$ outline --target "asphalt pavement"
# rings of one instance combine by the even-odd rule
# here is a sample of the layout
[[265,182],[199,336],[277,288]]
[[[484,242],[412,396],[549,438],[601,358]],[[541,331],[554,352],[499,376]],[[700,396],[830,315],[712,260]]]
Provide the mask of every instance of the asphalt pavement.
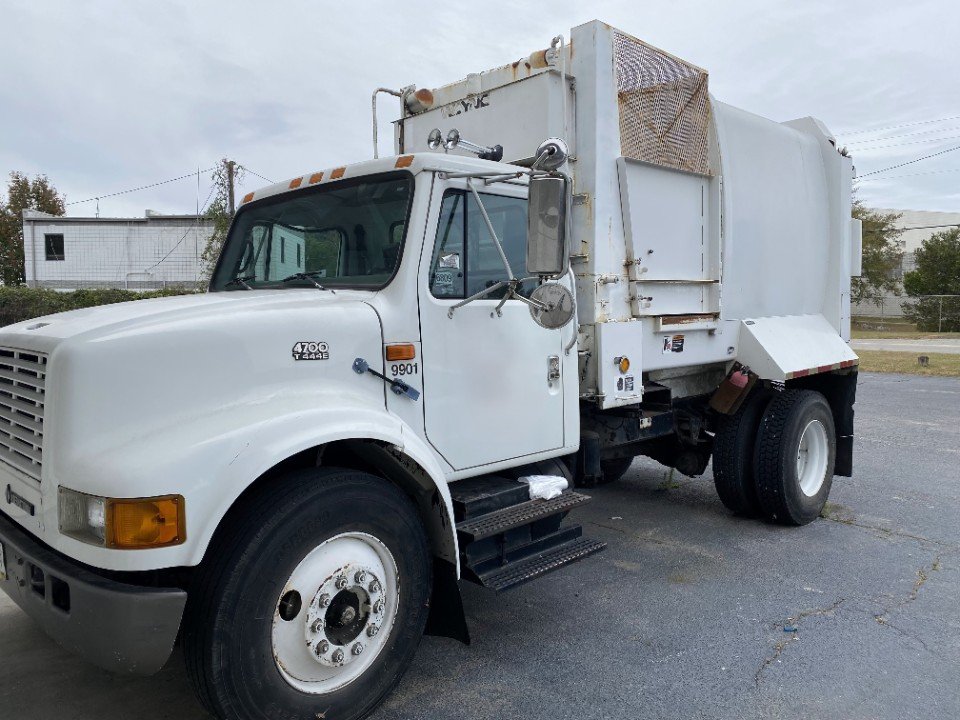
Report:
[[[588,535],[608,541],[607,551],[501,596],[465,583],[464,598],[474,642],[468,647],[447,639],[425,638],[409,672],[374,717],[378,720],[501,718],[547,719],[570,718],[725,718],[954,720],[960,709],[960,379],[863,374],[858,390],[855,477],[836,478],[826,518],[802,528],[787,528],[731,517],[715,496],[709,474],[694,481],[640,459],[619,483],[591,491],[594,501],[576,512]],[[63,651],[12,604],[0,596],[0,718],[35,719],[203,718],[185,677],[179,652],[154,678],[124,678],[99,671]]]
[[852,349],[876,350],[913,353],[919,354],[934,353],[960,354],[960,338],[941,338],[935,339],[855,339],[850,342]]

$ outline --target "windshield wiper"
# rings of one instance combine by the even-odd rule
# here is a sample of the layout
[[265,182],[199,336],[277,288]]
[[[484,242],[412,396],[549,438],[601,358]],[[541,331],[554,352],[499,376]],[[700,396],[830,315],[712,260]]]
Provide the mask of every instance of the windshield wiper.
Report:
[[225,286],[229,286],[238,285],[242,287],[246,290],[252,290],[251,286],[247,282],[256,279],[254,275],[245,275],[243,276],[239,275],[225,283]]
[[312,283],[316,287],[321,290],[327,290],[334,294],[336,293],[331,289],[327,288],[317,281],[315,276],[319,275],[322,271],[313,271],[309,272],[299,272],[283,278],[280,282],[282,283],[286,283],[293,280],[306,280]]

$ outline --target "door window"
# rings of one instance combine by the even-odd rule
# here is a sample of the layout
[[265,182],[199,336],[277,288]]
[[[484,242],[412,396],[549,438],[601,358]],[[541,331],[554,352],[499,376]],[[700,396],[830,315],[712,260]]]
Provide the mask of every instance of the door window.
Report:
[[[501,281],[509,279],[497,248],[473,194],[465,190],[447,190],[443,196],[436,240],[432,258],[429,280],[431,292],[435,297],[461,299],[471,296]],[[503,248],[515,276],[522,278],[525,274],[527,199],[487,194],[480,194],[484,207]],[[529,280],[518,288],[519,293],[527,297],[536,286],[537,280]],[[493,299],[503,297],[505,288],[486,296]]]

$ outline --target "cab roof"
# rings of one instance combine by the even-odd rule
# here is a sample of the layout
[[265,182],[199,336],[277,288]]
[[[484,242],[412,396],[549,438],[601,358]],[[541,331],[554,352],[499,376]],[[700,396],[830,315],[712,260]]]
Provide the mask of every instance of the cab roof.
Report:
[[259,200],[306,187],[315,186],[346,179],[389,172],[400,169],[406,170],[415,175],[425,171],[438,171],[454,173],[467,173],[471,172],[508,174],[524,170],[521,166],[512,164],[479,159],[471,156],[434,152],[421,152],[421,153],[384,157],[318,171],[269,185],[246,194],[241,201],[241,206],[255,200]]

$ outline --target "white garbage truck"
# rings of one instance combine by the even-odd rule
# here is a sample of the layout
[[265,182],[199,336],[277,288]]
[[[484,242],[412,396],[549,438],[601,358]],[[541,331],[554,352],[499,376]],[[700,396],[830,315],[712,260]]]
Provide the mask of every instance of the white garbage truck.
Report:
[[860,271],[860,227],[851,217],[851,162],[822,123],[810,117],[776,123],[711,98],[706,71],[595,20],[515,62],[436,89],[398,88],[393,156],[377,158],[374,92],[374,160],[326,167],[249,193],[236,213],[206,293],[80,310],[21,322],[0,332],[0,587],[52,637],[95,664],[121,673],[150,674],[163,667],[178,639],[197,695],[212,715],[225,718],[359,718],[372,711],[398,681],[425,632],[469,640],[458,584],[466,580],[502,592],[603,549],[564,517],[588,498],[576,490],[616,480],[640,454],[694,477],[711,467],[718,494],[730,511],[770,522],[803,525],[818,517],[835,477],[851,475],[857,358],[848,346],[850,277]]

